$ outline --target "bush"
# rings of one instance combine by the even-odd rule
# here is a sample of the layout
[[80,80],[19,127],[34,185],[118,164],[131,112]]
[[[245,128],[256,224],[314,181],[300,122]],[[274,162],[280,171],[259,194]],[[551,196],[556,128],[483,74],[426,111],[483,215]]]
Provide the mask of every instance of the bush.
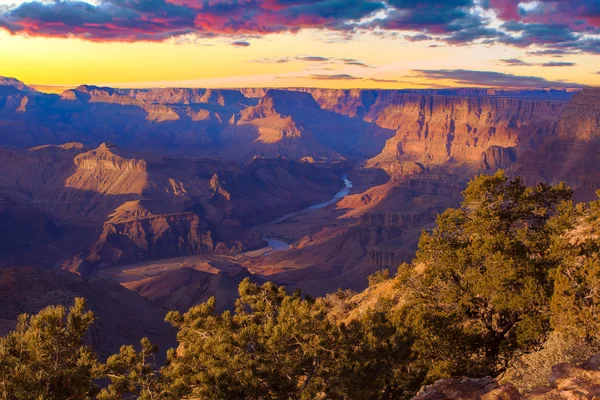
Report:
[[501,380],[502,383],[511,383],[515,385],[521,393],[526,393],[531,391],[537,387],[547,385],[552,371],[552,367],[560,363],[579,363],[583,362],[600,350],[600,348],[591,345],[583,339],[575,336],[568,336],[559,332],[552,332],[541,348],[537,351],[516,358]]

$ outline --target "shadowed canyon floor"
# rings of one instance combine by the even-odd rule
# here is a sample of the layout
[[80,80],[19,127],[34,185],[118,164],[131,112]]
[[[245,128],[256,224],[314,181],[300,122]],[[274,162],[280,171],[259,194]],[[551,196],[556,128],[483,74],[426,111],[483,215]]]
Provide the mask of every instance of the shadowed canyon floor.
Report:
[[[126,292],[131,305],[155,316],[122,333],[133,343],[155,318],[162,320],[166,309],[186,309],[215,295],[219,309],[231,308],[239,282],[247,276],[258,282],[269,280],[319,296],[342,288],[361,290],[367,286],[367,276],[382,268],[394,269],[413,258],[421,231],[432,226],[438,213],[459,204],[461,191],[472,176],[501,169],[524,178],[528,183],[565,181],[574,189],[577,200],[591,200],[600,186],[600,90],[499,90],[477,89],[412,90],[240,89],[236,90],[170,89],[130,90],[82,86],[58,95],[43,94],[11,80],[0,89],[0,240],[0,278],[16,282],[22,279],[19,268],[47,269],[27,290],[65,291],[65,296],[75,296],[83,285],[89,296]],[[52,301],[16,304],[9,295],[0,298],[12,305],[11,312],[0,304],[0,319],[10,327],[18,310],[33,312]],[[99,302],[97,308],[109,315],[119,311],[111,304]],[[58,273],[72,289],[62,289]],[[156,333],[168,342],[169,331]]]

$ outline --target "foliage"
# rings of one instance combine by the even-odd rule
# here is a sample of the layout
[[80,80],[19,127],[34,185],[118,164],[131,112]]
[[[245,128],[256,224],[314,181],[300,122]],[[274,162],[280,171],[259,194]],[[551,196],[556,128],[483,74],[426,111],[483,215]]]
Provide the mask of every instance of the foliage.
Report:
[[29,399],[42,400],[65,399],[90,399],[98,391],[93,379],[99,377],[98,363],[94,354],[90,348],[83,345],[83,339],[87,330],[94,320],[93,314],[85,309],[84,299],[77,298],[74,305],[68,311],[62,306],[49,306],[33,316],[21,315],[15,330],[4,337],[0,338],[0,399]]
[[193,308],[183,315],[176,312],[169,313],[168,320],[179,329],[180,350],[170,354],[169,365],[162,371],[170,382],[171,391],[175,397],[192,396],[207,399],[235,398],[240,399],[293,399],[354,398],[359,392],[363,398],[398,398],[392,396],[403,391],[394,377],[399,371],[393,368],[396,361],[406,358],[404,342],[395,333],[396,329],[383,311],[370,313],[362,320],[338,326],[329,321],[326,302],[302,298],[297,292],[289,296],[283,287],[278,287],[271,283],[259,286],[246,280],[241,283],[235,313],[214,314],[214,299]]
[[331,325],[327,318],[327,312],[319,303],[301,298],[300,294],[287,295],[284,288],[270,283],[259,286],[246,279],[240,284],[235,313],[226,312],[215,316],[215,298],[193,308],[183,315],[177,312],[169,313],[167,320],[179,329],[180,352],[170,352],[170,365],[165,370],[165,375],[172,380],[171,386],[176,397],[191,395],[205,399],[219,399],[228,398],[251,399],[265,398],[314,399],[324,390],[324,381],[319,372],[329,350],[327,340]]
[[551,303],[553,327],[558,331],[581,337],[596,344],[600,343],[600,201],[596,201],[586,205],[580,205],[565,212],[568,217],[555,222],[565,224],[568,232],[564,235],[556,236],[553,247],[553,256],[560,263],[555,275],[555,288]]
[[477,376],[500,373],[517,350],[530,348],[549,330],[548,307],[553,285],[548,273],[558,265],[548,254],[551,238],[548,222],[560,203],[570,198],[571,191],[562,184],[553,187],[545,184],[527,188],[520,179],[509,180],[501,171],[492,176],[480,176],[473,179],[463,194],[464,199],[459,209],[449,209],[438,217],[436,228],[422,235],[414,265],[421,267],[424,271],[420,278],[412,282],[412,299],[405,311],[405,321],[420,337],[413,346],[420,358],[432,362],[426,367],[430,379],[458,375]]
[[98,397],[98,400],[117,400],[138,398],[142,400],[164,399],[165,395],[160,385],[159,376],[156,371],[155,359],[154,356],[157,350],[156,346],[152,345],[148,339],[144,338],[141,342],[141,350],[137,353],[132,346],[122,346],[119,353],[108,358],[107,362],[103,369],[103,375],[110,379],[111,383],[108,387],[102,390]]
[[369,276],[368,277],[368,281],[369,287],[370,287],[383,282],[389,279],[390,279],[390,274],[388,269],[377,271],[375,273]]

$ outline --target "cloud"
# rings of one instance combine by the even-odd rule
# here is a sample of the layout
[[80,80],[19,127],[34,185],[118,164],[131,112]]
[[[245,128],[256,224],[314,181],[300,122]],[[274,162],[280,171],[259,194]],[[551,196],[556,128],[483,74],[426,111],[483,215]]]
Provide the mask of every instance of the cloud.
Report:
[[339,60],[343,62],[343,64],[351,66],[357,66],[367,68],[372,68],[371,66],[361,61],[354,59],[347,59],[349,58]]
[[540,77],[530,76],[523,76],[491,71],[484,71],[459,69],[451,70],[447,69],[439,70],[419,70],[412,71],[420,78],[449,80],[461,85],[468,85],[484,87],[534,88],[547,88],[551,87],[562,88],[579,88],[583,85],[560,81],[550,81]]
[[547,49],[543,50],[539,50],[531,51],[527,52],[528,55],[537,56],[546,56],[559,57],[559,58],[564,56],[567,55],[578,54],[576,53],[578,52],[569,50],[551,49]]
[[[563,23],[567,20],[574,30],[580,31],[589,30],[590,27],[600,27],[600,4],[595,0],[537,0],[534,2],[526,2],[519,0],[487,0],[488,7],[496,11],[502,20],[517,21],[522,21],[528,23],[542,23],[559,22]],[[529,3],[526,7],[523,3]]]
[[314,80],[327,81],[367,81],[379,83],[398,83],[403,81],[396,80],[392,79],[385,79],[365,77],[357,77],[352,75],[346,74],[334,74],[330,75],[322,74],[314,74],[316,75],[311,75],[307,78]]
[[299,61],[312,62],[326,62],[330,60],[330,59],[326,57],[316,56],[300,56],[295,58]]
[[361,80],[362,78],[357,77],[347,74],[334,74],[330,75],[322,74],[317,74],[309,76],[310,79],[317,80],[333,80],[337,81],[342,80]]
[[39,0],[21,4],[15,7],[0,10],[0,27],[14,34],[27,34],[32,36],[73,37],[94,41],[161,41],[170,37],[193,33],[202,37],[250,34],[264,35],[269,33],[294,32],[308,28],[316,28],[336,30],[347,30],[346,21],[360,20],[385,7],[384,2],[377,0],[359,0],[351,2],[340,0],[131,0],[98,0],[87,2],[78,0],[50,1]]
[[577,65],[576,63],[570,62],[545,62],[547,63],[537,64],[544,67],[571,67]]
[[390,38],[397,37],[411,42],[436,41],[438,45],[492,44],[497,43],[523,48],[537,47],[539,51],[554,56],[576,53],[600,54],[600,2],[595,0],[333,0],[35,0],[14,5],[0,7],[0,28],[14,34],[53,37],[73,37],[93,41],[162,41],[169,38],[193,35],[199,38],[223,37],[236,42],[239,38],[258,37],[274,33],[297,32],[307,28],[321,30],[321,37],[333,40],[351,40],[363,32]]
[[534,64],[529,63],[519,59],[502,59],[497,61],[507,66],[531,66]]
[[279,64],[288,63],[292,60],[288,57],[274,58],[270,58],[266,57],[268,58],[257,59],[255,60],[251,60],[251,62],[267,64]]
[[570,67],[578,64],[571,62],[555,62],[555,61],[540,63],[531,63],[518,59],[503,59],[497,61],[506,66],[530,66],[553,67]]
[[232,42],[231,44],[236,47],[247,47],[251,46],[251,43],[246,41],[234,41],[236,42]]
[[[252,62],[264,63],[268,64],[281,63],[287,63],[293,61],[298,61],[308,63],[320,63],[321,65],[327,63],[332,65],[339,64],[337,65],[356,66],[366,68],[373,68],[373,67],[359,60],[352,58],[334,58],[319,56],[311,56],[302,55],[294,57],[270,58],[264,58],[256,60],[252,60]],[[322,67],[319,68],[323,69]]]
[[478,16],[469,13],[469,8],[474,5],[474,0],[432,0],[428,1],[410,0],[388,0],[388,4],[393,7],[389,12],[387,18],[374,21],[374,24],[383,29],[400,30],[410,30],[419,31],[423,34],[440,34],[458,31],[467,27],[473,27],[481,24],[481,20]]
[[501,42],[519,47],[527,47],[534,44],[557,44],[574,41],[578,40],[578,35],[570,29],[567,25],[559,24],[545,24],[533,23],[529,24],[520,22],[508,21],[500,27],[513,34],[504,36],[501,40]]
[[407,41],[412,42],[416,42],[430,40],[434,39],[432,37],[432,36],[424,34],[418,34],[416,35],[405,35],[404,38]]

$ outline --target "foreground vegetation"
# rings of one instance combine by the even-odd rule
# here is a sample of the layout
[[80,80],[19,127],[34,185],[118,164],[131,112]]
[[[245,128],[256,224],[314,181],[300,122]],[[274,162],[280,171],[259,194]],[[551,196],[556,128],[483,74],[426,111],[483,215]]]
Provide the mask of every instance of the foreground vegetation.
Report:
[[325,298],[309,299],[270,283],[259,286],[247,280],[241,283],[235,311],[216,314],[214,298],[183,313],[170,312],[166,320],[178,329],[179,348],[169,350],[166,364],[159,369],[154,365],[155,346],[143,339],[139,347],[125,346],[103,364],[84,343],[84,337],[94,318],[79,298],[69,310],[59,306],[49,307],[34,316],[21,316],[16,330],[0,340],[0,399],[182,399],[398,399],[411,397],[422,385],[443,377],[467,375],[473,377],[504,374],[525,389],[535,383],[535,371],[546,369],[549,360],[567,361],[600,350],[600,224],[600,201],[573,206],[570,190],[563,185],[526,187],[520,179],[510,180],[500,171],[494,175],[474,178],[466,190],[461,208],[444,211],[433,230],[423,232],[417,256],[411,265],[403,264],[394,278],[384,271],[369,278],[371,286],[388,285],[395,296],[381,295],[374,307],[357,309],[351,294],[341,291]]

